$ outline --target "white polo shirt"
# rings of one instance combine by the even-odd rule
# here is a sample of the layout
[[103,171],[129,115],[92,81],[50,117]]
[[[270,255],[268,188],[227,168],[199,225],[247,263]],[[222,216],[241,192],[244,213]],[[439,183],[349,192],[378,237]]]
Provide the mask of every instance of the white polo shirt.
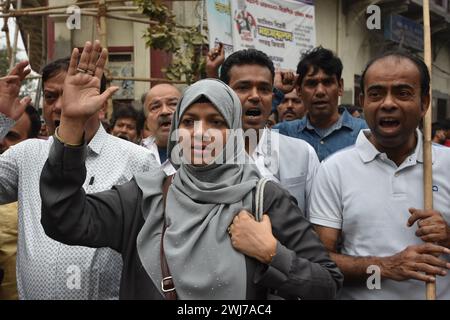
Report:
[[[415,234],[417,224],[407,228],[407,221],[410,216],[408,208],[423,208],[423,167],[422,134],[417,130],[418,142],[414,152],[399,167],[383,153],[379,152],[367,138],[365,134],[370,134],[370,130],[363,130],[359,134],[355,145],[337,152],[325,160],[321,165],[313,183],[309,210],[310,221],[314,224],[342,230],[341,254],[353,256],[391,256],[403,250],[408,246],[423,243]],[[370,290],[365,286],[346,286],[342,289],[341,298],[346,299],[425,299],[425,283],[417,280],[401,281],[381,280],[381,289]],[[440,211],[448,223],[450,223],[450,149],[433,145],[432,149],[433,169],[433,193],[434,209]],[[450,273],[445,276],[437,276],[437,299],[450,299]],[[443,258],[450,262],[448,255]]]

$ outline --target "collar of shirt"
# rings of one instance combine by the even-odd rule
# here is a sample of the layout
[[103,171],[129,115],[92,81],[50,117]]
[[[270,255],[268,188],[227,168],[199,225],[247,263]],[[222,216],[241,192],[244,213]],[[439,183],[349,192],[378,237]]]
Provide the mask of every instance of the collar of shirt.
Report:
[[[360,131],[360,132],[355,143],[355,146],[361,158],[364,163],[368,163],[376,159],[380,155],[385,154],[376,149],[375,146],[368,140],[368,135],[370,135],[370,129],[364,129]],[[413,165],[417,163],[423,163],[423,140],[421,131],[416,128],[417,144],[413,153],[409,156],[410,162]],[[432,163],[434,163],[435,155],[433,148],[432,149]]]
[[[350,130],[354,130],[354,123],[353,118],[345,109],[342,115],[340,115],[339,119],[331,128],[333,129],[329,132],[331,132],[335,130],[339,130],[342,126],[349,128]],[[305,116],[299,121],[298,126],[298,131],[300,132],[305,130],[306,129],[315,131],[315,128],[311,123],[308,116]]]
[[151,136],[150,136],[142,140],[141,144],[150,151],[156,161],[160,164],[161,164],[161,161],[159,155],[158,148],[155,141],[156,140],[155,137]]
[[265,156],[267,151],[268,139],[270,135],[268,133],[268,128],[267,130],[266,126],[262,132],[262,136],[261,136],[257,145],[252,155],[252,158],[255,158],[255,155],[260,155]]
[[88,149],[98,155],[100,154],[103,147],[106,141],[108,133],[105,130],[101,124],[100,123],[99,128],[94,136],[91,140],[88,145]]
[[146,138],[142,139],[140,145],[141,143],[141,146],[148,148],[154,143],[155,138],[153,136],[149,136]]

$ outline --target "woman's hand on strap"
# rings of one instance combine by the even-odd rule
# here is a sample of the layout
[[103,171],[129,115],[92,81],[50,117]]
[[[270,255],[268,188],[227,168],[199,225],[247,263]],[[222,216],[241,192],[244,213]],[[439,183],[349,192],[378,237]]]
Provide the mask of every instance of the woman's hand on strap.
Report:
[[273,236],[271,223],[268,215],[264,214],[261,222],[256,221],[253,215],[246,210],[242,210],[234,217],[232,224],[227,228],[230,235],[232,244],[235,249],[248,256],[252,257],[265,264],[270,264],[276,253],[277,239]]

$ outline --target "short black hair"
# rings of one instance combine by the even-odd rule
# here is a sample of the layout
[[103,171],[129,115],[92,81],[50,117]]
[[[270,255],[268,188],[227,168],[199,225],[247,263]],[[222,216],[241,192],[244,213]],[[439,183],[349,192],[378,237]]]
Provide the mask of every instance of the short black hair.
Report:
[[263,52],[259,50],[253,49],[243,49],[245,50],[240,50],[233,53],[227,57],[221,67],[220,74],[220,80],[221,80],[228,85],[230,80],[229,72],[233,66],[250,65],[259,65],[263,67],[267,67],[270,71],[272,76],[272,82],[275,75],[275,70],[274,65],[271,59]]
[[447,119],[439,121],[440,124],[442,125],[443,129],[448,130],[450,130],[450,118]]
[[[67,72],[70,62],[70,56],[55,60],[54,61],[49,63],[43,67],[41,72],[42,76],[42,84],[43,84],[51,78],[62,72],[62,71]],[[103,73],[100,85],[100,93],[103,93],[106,89],[106,78],[104,74]],[[42,89],[44,89],[44,85],[42,85]]]
[[274,114],[275,122],[278,123],[279,121],[279,114],[277,109],[273,109],[271,112],[269,117],[273,114]]
[[443,125],[439,122],[435,122],[433,123],[432,124],[432,132],[431,137],[433,138],[436,134],[437,131],[441,130],[445,130]]
[[301,85],[304,77],[307,75],[308,71],[312,66],[313,70],[313,74],[318,73],[320,69],[324,71],[328,76],[336,76],[338,82],[341,78],[342,74],[343,66],[341,59],[334,54],[334,52],[321,46],[318,46],[308,51],[302,55],[300,61],[297,66],[297,73],[298,75],[297,84]]
[[370,61],[366,66],[362,74],[360,82],[361,94],[364,95],[364,84],[366,74],[368,70],[375,62],[383,59],[389,57],[396,57],[402,59],[407,59],[414,63],[419,71],[420,75],[421,91],[421,97],[429,96],[430,86],[430,74],[428,68],[422,59],[404,50],[398,49],[390,50],[382,53]]
[[118,119],[125,118],[130,118],[136,121],[136,130],[138,135],[140,134],[143,128],[144,124],[144,117],[143,113],[136,110],[133,106],[129,105],[121,105],[123,106],[118,106],[114,111],[111,118],[110,125],[110,129],[114,128],[115,124]]
[[358,106],[351,104],[340,104],[338,109],[341,114],[346,110],[351,114],[353,114],[355,111],[362,112],[362,108]]
[[25,112],[28,116],[31,124],[28,133],[28,138],[34,138],[38,137],[41,127],[41,119],[38,111],[34,106],[30,105],[28,105],[25,110]]

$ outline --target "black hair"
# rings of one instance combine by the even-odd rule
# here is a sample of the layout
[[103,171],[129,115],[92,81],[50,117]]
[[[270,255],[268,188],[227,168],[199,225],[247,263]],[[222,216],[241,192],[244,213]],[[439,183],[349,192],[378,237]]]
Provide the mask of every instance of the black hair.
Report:
[[318,73],[320,69],[324,71],[328,76],[336,76],[337,81],[339,82],[341,78],[342,74],[343,66],[341,59],[334,54],[331,50],[318,46],[303,54],[297,66],[297,73],[298,75],[297,84],[301,86],[303,79],[307,74],[310,68],[312,67],[314,75]]
[[274,118],[276,123],[280,122],[279,121],[279,114],[277,109],[273,109],[271,112],[269,117],[273,114],[274,114]]
[[387,57],[396,57],[402,59],[407,59],[414,63],[418,70],[420,74],[421,92],[421,97],[429,96],[430,84],[430,74],[428,68],[421,58],[419,58],[404,50],[397,49],[384,52],[373,59],[367,64],[362,74],[360,82],[361,94],[364,95],[364,84],[365,76],[368,70],[375,62],[383,59]]
[[[62,72],[62,71],[67,72],[70,62],[70,56],[59,59],[53,61],[44,66],[41,72],[42,76],[42,82],[43,84],[51,78]],[[103,93],[106,89],[106,78],[104,74],[103,74],[101,79],[100,88],[100,93]],[[42,88],[44,88],[44,85],[42,85]]]
[[204,95],[202,95],[198,97],[195,101],[191,103],[191,105],[195,103],[212,103],[208,97]]
[[144,108],[146,97],[147,99],[148,91],[147,91],[145,92],[141,95],[140,101],[142,106],[142,108]]
[[136,110],[133,106],[129,105],[121,105],[123,106],[118,106],[114,111],[111,118],[110,125],[110,129],[114,128],[116,121],[122,118],[130,118],[136,121],[136,130],[138,135],[139,135],[143,128],[144,124],[144,115],[140,112]]
[[440,125],[441,123],[442,128],[446,130],[450,130],[450,118],[447,119],[439,121]]
[[352,114],[356,111],[362,112],[362,108],[352,104],[340,104],[338,108],[340,114],[341,114],[346,110],[351,114]]
[[432,122],[432,132],[431,137],[433,138],[436,134],[437,131],[441,130],[445,130],[442,124],[438,122],[434,122],[433,124]]
[[28,116],[30,120],[30,128],[28,132],[28,138],[34,138],[38,137],[41,127],[41,119],[38,111],[32,105],[28,105],[25,110],[25,112]]
[[245,50],[240,50],[233,53],[227,57],[221,67],[220,74],[220,78],[224,83],[229,84],[230,78],[229,72],[233,66],[250,65],[258,65],[263,67],[267,67],[270,71],[272,76],[272,82],[275,75],[275,69],[273,63],[269,57],[263,52],[255,49],[243,49]]

